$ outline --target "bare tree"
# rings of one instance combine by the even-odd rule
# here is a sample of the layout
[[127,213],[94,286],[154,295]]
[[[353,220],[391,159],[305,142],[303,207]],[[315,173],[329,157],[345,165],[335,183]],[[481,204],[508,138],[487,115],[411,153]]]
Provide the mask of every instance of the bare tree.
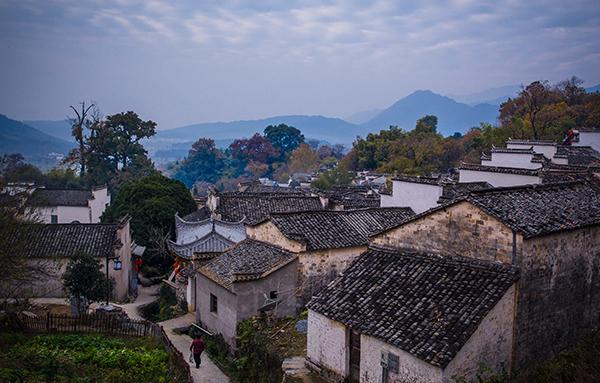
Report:
[[80,103],[80,110],[71,105],[70,108],[74,111],[75,116],[68,119],[72,127],[72,134],[78,144],[78,148],[71,152],[70,156],[72,160],[79,162],[80,168],[80,175],[84,177],[86,169],[86,159],[85,138],[84,129],[85,127],[89,128],[92,123],[88,117],[91,112],[93,118],[94,117],[99,116],[99,112],[93,103],[86,107],[85,101]]

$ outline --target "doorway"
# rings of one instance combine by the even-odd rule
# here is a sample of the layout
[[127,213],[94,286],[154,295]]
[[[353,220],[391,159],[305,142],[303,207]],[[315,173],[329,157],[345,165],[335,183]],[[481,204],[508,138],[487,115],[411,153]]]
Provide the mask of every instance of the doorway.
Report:
[[360,377],[360,352],[361,354],[360,345],[360,333],[350,329],[350,337],[349,341],[350,347],[350,358],[349,362],[350,372],[350,383],[359,383]]

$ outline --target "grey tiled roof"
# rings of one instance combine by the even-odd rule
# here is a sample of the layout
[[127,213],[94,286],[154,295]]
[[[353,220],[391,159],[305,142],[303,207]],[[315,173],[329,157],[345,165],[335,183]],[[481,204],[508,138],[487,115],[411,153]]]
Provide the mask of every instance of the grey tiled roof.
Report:
[[600,189],[597,183],[589,181],[557,184],[537,185],[491,189],[471,192],[467,198],[467,200],[503,222],[508,226],[524,234],[525,238],[548,234],[553,232],[600,224]]
[[209,209],[205,206],[201,208],[181,218],[186,221],[189,222],[194,222],[203,221],[209,218],[211,214]]
[[198,272],[226,288],[231,290],[234,282],[260,279],[295,260],[297,255],[270,244],[249,239],[245,239],[224,253],[198,269]]
[[439,178],[421,176],[403,175],[402,175],[398,175],[392,178],[393,181],[400,181],[418,183],[434,185],[438,185],[443,181]]
[[588,146],[558,146],[556,155],[561,156],[566,156],[569,165],[578,165],[582,166],[593,165],[600,165],[600,153],[594,149]]
[[534,169],[527,169],[507,167],[488,166],[484,165],[467,163],[463,163],[459,166],[459,170],[465,170],[482,171],[500,173],[513,174],[518,175],[537,176],[539,171]]
[[14,255],[17,256],[38,258],[53,257],[70,257],[78,253],[84,253],[98,257],[104,257],[108,254],[113,256],[115,249],[121,245],[117,235],[118,225],[114,224],[26,224],[13,232],[12,237],[15,242],[21,244]]
[[88,206],[88,200],[93,198],[93,193],[89,190],[59,189],[49,189],[41,188],[34,191],[27,201],[27,205],[39,207],[52,206]]
[[443,185],[443,190],[438,203],[444,203],[455,199],[467,194],[472,191],[477,190],[492,188],[493,186],[488,183],[484,181],[482,182],[477,182],[455,183],[448,183]]
[[269,220],[288,238],[297,241],[306,245],[307,250],[332,249],[367,245],[370,234],[398,225],[414,215],[412,209],[405,207],[398,208],[378,208],[344,211],[328,211],[281,214],[273,214]]
[[215,254],[223,252],[235,244],[235,242],[228,239],[216,232],[212,231],[203,237],[192,242],[183,244],[179,244],[172,241],[168,241],[167,245],[170,250],[174,252],[179,256],[185,258],[194,258],[194,254],[198,257],[203,258],[202,254],[208,254],[208,258],[211,258]]
[[264,220],[272,213],[321,210],[323,207],[318,197],[272,195],[241,193],[224,193],[219,196],[219,204],[215,212],[221,215],[222,220],[234,222],[238,222],[245,218],[245,222],[251,224]]
[[558,145],[553,141],[543,140],[527,140],[509,139],[506,144],[517,144],[534,146],[554,146]]
[[337,279],[317,294],[308,304],[308,308],[336,321],[340,322],[361,333],[378,338],[407,352],[433,365],[444,367],[451,361],[473,333],[487,313],[492,309],[517,278],[517,270],[509,266],[462,257],[437,255],[377,247],[372,247],[362,255]]
[[258,183],[252,183],[241,193],[258,194],[270,194],[293,195],[302,196],[307,195],[307,192],[299,188],[287,187],[273,186],[265,185]]

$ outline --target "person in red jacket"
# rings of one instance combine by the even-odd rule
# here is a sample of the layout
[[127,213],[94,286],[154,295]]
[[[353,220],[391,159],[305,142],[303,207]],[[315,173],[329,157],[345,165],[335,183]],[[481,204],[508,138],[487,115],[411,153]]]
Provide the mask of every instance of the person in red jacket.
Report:
[[192,342],[191,347],[190,345],[190,350],[193,354],[193,356],[196,366],[196,368],[199,368],[201,361],[201,355],[205,348],[205,345],[200,335],[196,335],[195,339]]

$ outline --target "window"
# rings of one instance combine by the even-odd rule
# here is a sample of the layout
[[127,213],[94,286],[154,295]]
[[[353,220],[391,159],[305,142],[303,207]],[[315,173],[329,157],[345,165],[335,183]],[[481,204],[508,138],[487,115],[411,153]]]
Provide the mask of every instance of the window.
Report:
[[212,294],[210,294],[210,311],[214,313],[217,313],[218,311],[218,300],[216,296]]
[[269,298],[274,300],[277,299],[278,295],[277,291],[271,291],[269,294]]
[[51,224],[57,224],[58,222],[58,216],[56,215],[51,215]]

